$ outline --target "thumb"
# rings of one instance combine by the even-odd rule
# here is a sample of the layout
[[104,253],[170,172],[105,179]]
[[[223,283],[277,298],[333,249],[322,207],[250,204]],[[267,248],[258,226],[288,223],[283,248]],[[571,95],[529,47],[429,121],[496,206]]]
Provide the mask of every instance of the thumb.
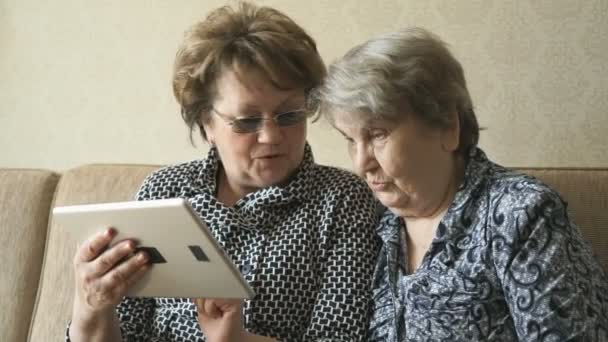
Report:
[[214,304],[216,305],[219,310],[225,314],[233,314],[237,313],[240,314],[242,313],[243,303],[242,305],[242,300],[236,299],[216,299],[218,300],[214,300]]
[[221,317],[222,315],[220,308],[218,308],[214,300],[205,298],[197,298],[193,300],[195,304],[197,311],[198,317],[204,319],[216,319]]

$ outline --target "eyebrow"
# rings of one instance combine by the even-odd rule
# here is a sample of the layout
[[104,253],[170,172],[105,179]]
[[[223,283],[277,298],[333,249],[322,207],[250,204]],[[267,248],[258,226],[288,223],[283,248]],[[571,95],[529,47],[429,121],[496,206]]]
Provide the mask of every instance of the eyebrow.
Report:
[[[388,129],[383,121],[375,119],[368,119],[370,120],[365,120],[362,125],[358,128],[357,132],[360,134],[369,134],[371,130],[378,129],[382,129],[386,130]],[[337,130],[343,137],[348,138],[352,138],[352,137],[348,135],[334,125],[333,128]]]
[[342,136],[347,137],[348,137],[343,131],[334,126],[334,127]]
[[[251,115],[242,115],[247,112],[254,111],[258,112],[261,110],[258,106],[250,104],[245,104],[243,107],[239,108],[239,113],[235,113],[238,115],[249,116],[253,116]],[[302,95],[298,94],[294,94],[294,95],[288,97],[280,103],[277,107],[277,109],[280,109],[279,112],[284,112],[282,108],[292,103],[292,101],[296,101],[296,98],[301,96]],[[305,96],[302,96],[303,101],[305,101]]]
[[335,129],[345,138],[349,139],[353,139],[353,138],[341,130],[334,126]]

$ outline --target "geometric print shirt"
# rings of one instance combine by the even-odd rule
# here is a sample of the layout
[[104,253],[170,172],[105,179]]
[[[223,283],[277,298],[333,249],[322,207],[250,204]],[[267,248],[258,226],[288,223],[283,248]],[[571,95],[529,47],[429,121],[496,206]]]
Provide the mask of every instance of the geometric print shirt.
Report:
[[[310,147],[306,145],[302,164],[286,185],[267,187],[247,195],[230,208],[216,199],[216,177],[221,163],[216,149],[212,147],[205,159],[162,168],[146,178],[137,195],[138,200],[173,198],[177,197],[187,199],[195,210],[206,223],[217,241],[238,268],[256,294],[253,298],[244,302],[243,316],[245,330],[258,334],[273,337],[283,341],[362,341],[365,336],[371,299],[371,277],[379,246],[375,231],[377,223],[376,201],[365,183],[351,173],[335,168],[315,164]],[[131,298],[127,297],[117,307],[123,341],[205,341],[200,329],[194,304],[184,298]],[[171,235],[171,228],[167,226],[167,235]]]
[[412,274],[406,274],[407,254],[402,247],[400,230],[407,229],[403,220],[387,210],[383,216],[377,230],[383,241],[373,280],[373,306],[368,341],[420,341],[608,341],[608,286],[606,274],[594,257],[575,224],[570,220],[565,203],[558,194],[537,179],[511,171],[490,162],[478,147],[470,151],[464,178],[451,205],[438,226],[435,236],[418,269]]

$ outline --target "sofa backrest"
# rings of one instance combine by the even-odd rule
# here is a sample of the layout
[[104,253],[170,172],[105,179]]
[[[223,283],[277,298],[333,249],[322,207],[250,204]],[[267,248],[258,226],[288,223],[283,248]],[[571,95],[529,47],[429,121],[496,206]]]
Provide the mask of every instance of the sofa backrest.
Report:
[[546,168],[522,168],[521,171],[540,179],[561,194],[568,204],[570,217],[578,226],[584,237],[591,245],[594,253],[604,269],[608,272],[608,169],[590,169],[558,168],[554,169]]
[[0,169],[0,237],[0,262],[2,273],[0,277],[0,340],[7,341],[25,341],[27,337],[30,319],[34,305],[34,300],[38,287],[43,258],[48,219],[48,214],[56,184],[60,176],[54,172],[42,170]]
[[[58,226],[53,223],[51,219],[47,236],[47,243],[40,285],[30,328],[29,340],[38,342],[53,341],[63,341],[65,334],[66,324],[70,318],[72,309],[72,299],[74,288],[72,261],[78,242],[73,240]],[[107,164],[84,166],[69,170],[62,175],[57,188],[53,206],[71,205],[132,200],[145,176],[159,167],[157,166],[129,165],[116,165]]]
[[[50,221],[41,280],[30,330],[30,341],[61,341],[64,337],[66,325],[71,315],[73,290],[72,258],[76,247],[76,241],[70,240],[69,236]],[[539,178],[562,194],[569,203],[572,216],[604,266],[604,270],[608,268],[608,169],[598,170],[555,169],[529,169],[519,169]],[[57,189],[54,206],[128,200],[132,198],[146,175],[155,170],[159,166],[125,165],[92,165],[69,170],[62,176]]]

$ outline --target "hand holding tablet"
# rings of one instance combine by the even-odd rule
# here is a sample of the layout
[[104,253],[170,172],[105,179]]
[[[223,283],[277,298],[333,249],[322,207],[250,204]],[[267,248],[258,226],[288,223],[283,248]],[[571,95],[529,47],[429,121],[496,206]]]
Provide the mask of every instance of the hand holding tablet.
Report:
[[175,199],[124,202],[58,207],[53,210],[53,219],[80,242],[89,240],[92,236],[111,227],[117,232],[113,238],[110,247],[130,239],[139,242],[132,252],[136,253],[141,250],[146,253],[152,266],[146,273],[129,288],[128,296],[162,297],[247,298],[253,297],[253,292],[238,270],[224,253],[207,228],[185,199]]

